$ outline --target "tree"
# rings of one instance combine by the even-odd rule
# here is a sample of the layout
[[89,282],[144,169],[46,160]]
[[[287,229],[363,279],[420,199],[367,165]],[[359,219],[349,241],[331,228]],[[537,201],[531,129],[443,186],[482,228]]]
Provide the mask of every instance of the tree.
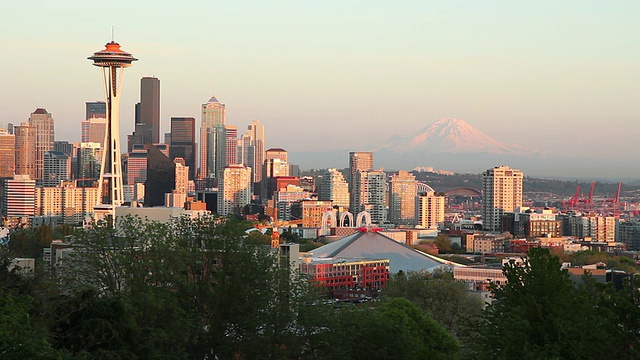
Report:
[[330,339],[331,348],[326,358],[350,359],[456,359],[459,348],[457,340],[435,321],[406,299],[395,298],[385,301],[380,306],[345,309],[339,310],[337,323],[328,335]]
[[469,294],[465,284],[454,280],[451,271],[442,271],[433,273],[421,272],[399,273],[393,276],[382,294],[383,298],[392,298],[401,297],[409,300],[429,316],[440,323],[444,328],[453,333],[458,333],[465,319],[473,318],[480,315],[482,308],[482,301],[478,298]]
[[477,336],[473,337],[477,352],[473,357],[481,359],[589,359],[615,358],[621,356],[622,347],[614,334],[598,331],[585,331],[585,329],[611,328],[606,325],[607,315],[603,316],[594,309],[591,301],[586,301],[585,296],[576,289],[566,270],[561,270],[559,259],[550,255],[548,249],[532,248],[523,264],[517,264],[513,260],[504,266],[503,272],[508,280],[505,285],[491,287],[497,302],[486,310],[481,321],[477,325]]
[[447,253],[451,252],[451,242],[448,236],[444,234],[439,234],[435,239],[434,243],[438,248],[440,253]]

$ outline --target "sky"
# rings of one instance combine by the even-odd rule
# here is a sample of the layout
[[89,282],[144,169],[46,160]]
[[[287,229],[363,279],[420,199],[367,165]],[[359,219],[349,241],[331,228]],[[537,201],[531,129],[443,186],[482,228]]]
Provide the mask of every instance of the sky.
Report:
[[103,100],[101,72],[86,59],[111,39],[111,27],[115,27],[115,40],[140,60],[126,70],[120,116],[122,137],[133,130],[134,104],[139,101],[140,77],[155,76],[161,80],[161,133],[169,132],[170,116],[192,116],[200,121],[200,106],[214,95],[227,106],[227,124],[238,126],[239,132],[255,119],[266,126],[267,147],[282,147],[291,152],[341,148],[359,150],[373,149],[393,135],[408,136],[443,117],[459,117],[497,140],[560,154],[594,158],[594,164],[611,156],[635,160],[640,129],[638,97],[640,90],[640,24],[636,18],[640,10],[639,1],[348,1],[146,1],[48,1],[36,0],[4,3],[0,15],[0,124],[24,122],[37,107],[44,107],[54,116],[57,140],[79,141],[85,101]]

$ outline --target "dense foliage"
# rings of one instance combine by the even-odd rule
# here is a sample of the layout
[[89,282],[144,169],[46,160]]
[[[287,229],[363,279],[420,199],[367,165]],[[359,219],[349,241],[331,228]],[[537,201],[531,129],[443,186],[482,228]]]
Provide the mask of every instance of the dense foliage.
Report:
[[73,236],[74,252],[56,268],[56,276],[47,281],[40,270],[34,278],[7,271],[11,254],[2,254],[3,287],[0,302],[0,354],[2,358],[149,359],[277,359],[426,358],[453,358],[458,351],[457,341],[436,321],[406,300],[390,300],[363,307],[352,304],[340,306],[321,300],[306,279],[294,271],[266,246],[264,236],[245,234],[249,224],[225,218],[210,217],[195,219],[182,218],[168,223],[147,222],[136,218],[120,218],[117,225],[103,224]]
[[618,292],[609,284],[598,284],[591,277],[584,275],[584,285],[576,286],[570,279],[566,270],[561,270],[559,259],[550,255],[547,249],[535,248],[530,251],[524,264],[517,264],[513,260],[503,268],[508,284],[493,288],[497,303],[487,308],[482,319],[470,331],[469,335],[476,347],[475,359],[636,359],[640,354],[639,330],[640,326],[640,297],[638,293],[639,282]]

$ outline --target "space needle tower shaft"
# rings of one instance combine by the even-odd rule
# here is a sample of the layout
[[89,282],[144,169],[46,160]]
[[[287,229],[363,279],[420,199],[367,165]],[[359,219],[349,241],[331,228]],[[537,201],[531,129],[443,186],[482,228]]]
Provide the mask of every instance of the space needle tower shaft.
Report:
[[124,68],[131,66],[132,62],[138,60],[130,54],[120,49],[120,45],[113,40],[107,43],[105,49],[94,53],[89,59],[93,61],[93,65],[100,67],[102,70],[106,104],[107,125],[103,145],[103,151],[100,176],[98,187],[98,200],[95,209],[96,219],[114,215],[115,208],[122,205],[124,201],[120,146],[119,117],[119,110]]

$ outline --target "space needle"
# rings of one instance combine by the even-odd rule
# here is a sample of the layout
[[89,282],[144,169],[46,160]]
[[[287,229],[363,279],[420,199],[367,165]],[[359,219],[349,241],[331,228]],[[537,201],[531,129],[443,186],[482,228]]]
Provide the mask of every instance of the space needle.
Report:
[[98,189],[98,200],[94,209],[96,220],[114,216],[116,207],[121,206],[124,201],[120,146],[119,117],[119,110],[123,76],[123,69],[132,65],[132,61],[138,61],[132,55],[120,49],[120,45],[112,39],[103,50],[96,52],[88,59],[93,61],[93,65],[102,68],[106,105],[107,126],[103,146],[103,151]]

